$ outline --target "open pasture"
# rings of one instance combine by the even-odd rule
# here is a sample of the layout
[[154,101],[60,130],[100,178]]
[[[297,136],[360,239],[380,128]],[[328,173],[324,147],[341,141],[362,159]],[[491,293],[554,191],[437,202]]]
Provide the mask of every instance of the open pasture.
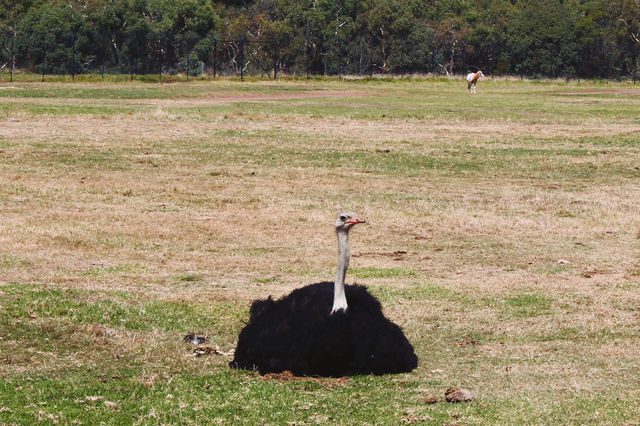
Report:
[[[465,80],[189,82],[168,84],[0,83],[0,423],[139,423],[396,424],[429,421],[452,424],[639,424],[640,408],[640,89],[626,84],[542,82],[483,79],[474,95],[467,94]],[[339,379],[267,380],[254,373],[229,370],[227,355],[196,356],[180,339],[189,332],[204,334],[223,351],[232,350],[253,299],[286,294],[295,288],[334,278],[336,257],[334,214],[342,208],[358,211],[368,222],[351,233],[352,259],[346,282],[367,285],[381,302],[387,316],[402,327],[419,357],[419,368],[407,375]],[[475,390],[476,399],[466,404],[425,403],[455,385]]]

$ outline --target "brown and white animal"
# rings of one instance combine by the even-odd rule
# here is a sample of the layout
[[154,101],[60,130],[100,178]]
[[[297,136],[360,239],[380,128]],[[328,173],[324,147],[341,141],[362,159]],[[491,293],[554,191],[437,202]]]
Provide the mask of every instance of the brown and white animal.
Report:
[[484,77],[483,71],[479,71],[475,73],[469,73],[466,78],[466,79],[468,83],[468,89],[470,93],[476,93],[476,86],[477,82],[480,77]]

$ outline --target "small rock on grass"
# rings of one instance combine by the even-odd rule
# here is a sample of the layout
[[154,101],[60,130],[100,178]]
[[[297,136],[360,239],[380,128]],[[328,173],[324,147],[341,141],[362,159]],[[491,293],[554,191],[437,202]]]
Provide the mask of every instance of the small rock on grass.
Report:
[[447,402],[453,402],[455,403],[460,402],[465,402],[470,401],[475,398],[475,394],[473,391],[457,387],[449,387],[445,392],[445,398]]

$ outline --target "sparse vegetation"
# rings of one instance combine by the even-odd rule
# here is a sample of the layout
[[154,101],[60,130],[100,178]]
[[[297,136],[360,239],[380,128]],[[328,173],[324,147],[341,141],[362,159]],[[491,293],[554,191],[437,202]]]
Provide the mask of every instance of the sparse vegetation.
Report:
[[[0,423],[267,423],[403,424],[418,421],[467,424],[637,424],[639,417],[640,276],[639,239],[640,89],[624,84],[483,80],[475,97],[467,95],[465,82],[452,80],[345,81],[318,79],[310,81],[220,81],[158,85],[134,83],[15,83],[10,91],[0,86],[0,295]],[[225,355],[194,356],[192,344],[181,343],[185,333],[198,333],[225,352],[233,348],[254,299],[283,295],[304,284],[333,279],[336,251],[332,218],[342,207],[357,211],[368,221],[351,234],[351,267],[346,282],[367,285],[381,302],[387,316],[403,327],[420,360],[419,369],[405,375],[341,379],[267,380],[251,372],[229,370]],[[474,390],[477,398],[465,404],[426,403],[428,398],[441,396],[450,385]]]
[[349,272],[350,275],[359,278],[384,278],[407,277],[415,276],[418,274],[415,270],[404,268],[386,268],[364,267],[360,267],[358,268],[352,268]]

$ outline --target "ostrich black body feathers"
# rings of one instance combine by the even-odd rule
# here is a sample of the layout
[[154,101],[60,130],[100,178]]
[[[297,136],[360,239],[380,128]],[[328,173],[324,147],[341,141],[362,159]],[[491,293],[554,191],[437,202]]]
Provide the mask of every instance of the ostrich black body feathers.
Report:
[[347,375],[400,373],[412,371],[417,365],[417,358],[411,345],[399,327],[384,316],[379,302],[362,285],[345,286],[348,307],[348,311],[329,314],[332,304],[334,282],[322,282],[298,289],[277,301],[270,299],[254,301],[251,307],[249,322],[240,333],[234,359],[229,365],[234,368],[257,369],[261,374],[281,372],[287,370],[298,376],[313,376],[338,377]]

